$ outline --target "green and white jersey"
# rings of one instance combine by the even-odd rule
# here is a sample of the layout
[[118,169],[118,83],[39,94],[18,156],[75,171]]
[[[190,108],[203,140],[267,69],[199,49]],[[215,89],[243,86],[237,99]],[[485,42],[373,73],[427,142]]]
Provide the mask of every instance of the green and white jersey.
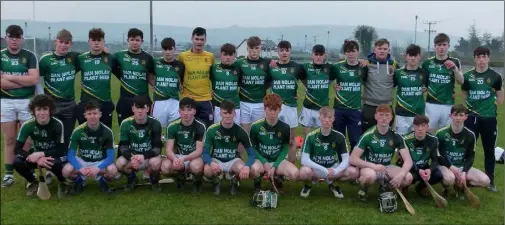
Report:
[[202,142],[205,135],[206,128],[204,123],[195,118],[190,126],[186,126],[183,124],[181,119],[178,119],[169,124],[167,128],[166,137],[167,140],[174,140],[174,146],[173,150],[175,154],[187,155],[191,153],[196,150],[196,141]]
[[321,131],[321,128],[317,128],[317,129],[309,133],[305,138],[304,144],[302,147],[302,152],[310,155],[310,159],[314,162],[326,168],[330,168],[336,163],[340,163],[342,154],[348,153],[348,146],[345,138],[343,134],[337,131],[332,129],[328,136],[324,136]]
[[56,55],[55,52],[51,52],[44,55],[40,58],[39,65],[39,70],[40,76],[44,83],[44,89],[45,93],[51,96],[56,100],[64,100],[69,101],[75,99],[75,76],[78,71],[79,73],[78,57],[79,53],[73,52],[69,52],[65,55],[61,56]]
[[153,92],[153,99],[156,101],[171,99],[179,100],[179,96],[182,89],[182,85],[185,68],[184,64],[177,60],[170,62],[166,62],[163,57],[161,57],[155,60],[154,73],[155,84]]
[[[269,125],[265,118],[254,122],[251,126],[250,136],[251,140],[252,146],[257,152],[256,156],[261,163],[272,162],[277,161],[279,156],[282,155],[281,152],[283,147],[289,147],[290,135],[290,129],[289,125],[280,120],[273,126]],[[283,160],[286,156],[284,154]]]
[[468,95],[465,102],[466,107],[469,111],[470,115],[482,117],[497,117],[497,111],[496,98],[497,100],[496,92],[502,90],[502,78],[500,74],[491,69],[489,69],[482,73],[479,73],[473,69],[464,74],[464,82],[462,86],[461,85],[461,90],[466,91]]
[[260,58],[257,60],[252,60],[247,58],[234,61],[234,65],[240,68],[242,77],[241,81],[239,82],[240,92],[240,101],[251,103],[262,103],[263,99],[266,94],[266,80],[268,73],[269,66],[271,59]]
[[215,123],[209,127],[205,135],[204,142],[204,149],[210,149],[211,157],[217,159],[222,162],[227,162],[235,158],[239,157],[237,149],[240,142],[246,149],[251,147],[251,142],[247,133],[241,126],[235,124],[230,128],[225,128],[219,123]]
[[107,157],[107,149],[113,149],[114,141],[114,136],[112,130],[108,127],[102,123],[100,123],[97,129],[93,130],[88,127],[87,122],[85,122],[78,126],[73,132],[70,140],[69,149],[73,149],[77,151],[77,156],[86,162],[95,162],[103,160]]
[[270,84],[271,82],[271,92],[277,94],[281,97],[283,104],[292,107],[297,107],[297,96],[298,84],[297,82],[300,78],[302,72],[304,71],[301,65],[296,63],[290,60],[287,64],[281,64],[277,63],[277,68],[269,68],[269,74],[267,79]]
[[241,69],[235,65],[213,64],[210,69],[210,77],[212,88],[212,101],[214,106],[219,107],[223,100],[227,100],[231,101],[235,103],[235,109],[240,109],[239,83],[242,78]]
[[455,82],[454,72],[450,69],[449,69],[444,65],[445,61],[450,60],[454,62],[459,69],[461,69],[461,65],[459,59],[450,57],[444,60],[439,60],[434,56],[424,61],[422,65],[422,69],[428,72],[428,78],[425,85],[428,88],[426,102],[435,104],[450,105],[454,105],[454,99],[453,97]]
[[143,50],[139,53],[133,53],[128,50],[124,50],[115,53],[115,57],[118,63],[118,68],[113,71],[116,77],[120,80],[121,84],[120,95],[122,97],[132,98],[138,95],[148,95],[148,83],[147,79],[149,74],[153,74],[154,70],[154,62],[153,57]]
[[[430,168],[434,169],[437,168],[433,166],[434,162],[438,166],[438,155],[439,157],[438,148],[438,139],[433,135],[426,133],[424,140],[417,140],[416,136],[414,131],[404,136],[405,142],[409,150],[414,166],[416,166],[411,169],[417,168],[418,169],[426,169]],[[398,158],[399,166],[402,166],[403,162],[400,154],[398,154]],[[431,166],[429,165],[431,160]]]
[[425,83],[424,79],[427,79],[427,75],[420,67],[416,70],[409,70],[405,67],[395,71],[393,77],[394,86],[396,87],[396,106],[395,111],[396,115],[409,117],[413,117],[416,115],[424,115],[425,111],[425,101],[422,90]]
[[360,149],[364,150],[364,160],[373,163],[377,164],[381,164],[385,166],[392,164],[392,160],[396,149],[399,150],[404,149],[406,145],[401,135],[397,133],[390,128],[385,135],[380,134],[377,129],[377,126],[373,126],[362,135],[357,145]]
[[[35,55],[31,52],[22,48],[17,54],[11,54],[6,47],[0,51],[0,57],[1,61],[0,66],[0,74],[5,74],[17,76],[27,76],[30,69],[37,69],[37,60]],[[24,87],[6,90],[4,89],[0,89],[0,99],[24,99],[31,98],[35,93],[35,86],[30,86],[28,87]]]
[[17,141],[25,143],[29,136],[33,143],[34,152],[44,152],[46,156],[50,156],[57,157],[66,156],[67,149],[64,145],[64,132],[63,123],[55,117],[51,117],[48,124],[44,125],[38,124],[34,118],[27,121],[22,125],[17,137]]
[[86,101],[90,99],[94,99],[100,101],[111,101],[111,75],[112,71],[118,67],[117,60],[114,55],[107,53],[103,52],[98,55],[94,55],[90,52],[86,52],[78,56],[78,64],[81,71],[81,98],[80,96],[82,102]]
[[455,134],[452,130],[451,125],[446,126],[437,131],[436,135],[438,139],[439,143],[439,150],[440,154],[445,161],[445,165],[449,168],[452,164],[456,167],[461,168],[466,172],[472,167],[474,159],[475,153],[476,138],[474,133],[466,127],[463,128],[462,132]]
[[353,66],[348,64],[345,60],[334,65],[336,83],[341,87],[340,91],[336,92],[334,103],[334,108],[357,110],[360,110],[362,107],[362,86],[367,79],[368,71],[368,67],[362,67],[358,64]]
[[157,147],[161,147],[161,140],[162,130],[160,122],[156,119],[152,117],[148,116],[146,123],[142,124],[136,123],[133,115],[123,121],[120,126],[120,145],[128,145],[130,150],[134,154],[144,154],[148,152]]
[[330,64],[323,64],[319,65],[311,63],[306,63],[302,66],[304,71],[300,79],[306,84],[306,93],[305,98],[303,102],[303,107],[314,110],[318,110],[325,106],[329,106],[329,95],[330,81],[335,80],[335,68]]

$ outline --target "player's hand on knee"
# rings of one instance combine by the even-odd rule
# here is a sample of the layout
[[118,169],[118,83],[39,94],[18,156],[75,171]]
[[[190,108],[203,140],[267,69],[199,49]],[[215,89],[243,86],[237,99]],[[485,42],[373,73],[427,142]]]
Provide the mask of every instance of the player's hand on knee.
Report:
[[26,159],[26,161],[34,163],[37,162],[40,158],[44,156],[44,153],[42,152],[37,152],[30,154]]
[[173,165],[175,170],[179,170],[183,168],[184,161],[182,160],[184,159],[176,158],[174,161]]
[[381,164],[375,164],[372,169],[379,173],[387,174],[387,171],[385,166]]
[[249,178],[250,168],[247,166],[245,166],[241,168],[240,173],[239,175],[240,179],[245,179]]
[[89,172],[88,176],[91,177],[96,177],[100,170],[98,167],[94,166],[89,168]]
[[399,173],[397,175],[393,177],[393,178],[390,182],[391,185],[395,188],[399,188],[402,183],[403,180],[405,176],[405,174]]
[[215,174],[216,175],[220,173],[221,171],[221,169],[217,163],[213,162],[210,164],[210,166],[212,170]]
[[459,177],[458,179],[458,183],[461,185],[466,184],[466,173],[464,172],[462,172]]
[[51,169],[54,164],[52,161],[55,160],[51,157],[42,157],[37,161],[37,165],[50,169]]
[[89,167],[84,167],[80,169],[79,170],[80,174],[84,176],[88,176],[88,175],[90,171],[89,172]]

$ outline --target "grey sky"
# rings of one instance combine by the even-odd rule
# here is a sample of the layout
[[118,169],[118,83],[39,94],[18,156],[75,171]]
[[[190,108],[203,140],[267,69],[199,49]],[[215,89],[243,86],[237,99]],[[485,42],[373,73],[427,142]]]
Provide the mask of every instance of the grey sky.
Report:
[[[253,2],[201,2],[177,1],[175,2],[153,2],[153,19],[155,24],[182,26],[192,27],[201,26],[209,28],[226,27],[234,25],[252,27],[273,27],[295,25],[354,25],[365,24],[382,28],[414,30],[415,24],[415,14],[419,15],[418,24],[418,31],[423,31],[429,27],[423,21],[441,21],[433,27],[439,32],[444,32],[457,36],[467,36],[468,27],[475,21],[480,32],[490,32],[495,36],[500,36],[504,28],[504,1],[482,2],[440,2],[436,1],[422,2],[340,2],[336,1],[318,2],[267,2],[263,1]],[[35,4],[35,19],[43,21],[72,21],[130,23],[149,23],[149,1],[135,2],[84,2],[64,1],[42,2],[38,0]],[[32,19],[32,1],[12,2],[1,1],[1,19]]]

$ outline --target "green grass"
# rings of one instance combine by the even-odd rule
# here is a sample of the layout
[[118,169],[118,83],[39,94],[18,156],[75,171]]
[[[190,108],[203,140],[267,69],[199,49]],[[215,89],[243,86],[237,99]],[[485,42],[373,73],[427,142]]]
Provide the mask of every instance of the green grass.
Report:
[[[133,193],[120,193],[106,197],[99,192],[97,184],[93,181],[88,183],[84,192],[79,196],[73,196],[60,200],[56,199],[57,182],[55,181],[50,187],[54,197],[48,201],[42,201],[38,199],[28,199],[24,196],[23,179],[16,174],[16,185],[1,189],[1,224],[35,223],[42,224],[82,224],[86,223],[101,224],[138,224],[142,223],[155,224],[169,223],[178,224],[216,224],[231,223],[264,224],[335,224],[388,224],[457,224],[461,223],[470,224],[503,224],[504,196],[503,192],[504,182],[504,166],[497,163],[496,176],[497,193],[491,193],[484,189],[472,188],[473,192],[481,198],[481,209],[470,209],[468,202],[457,200],[453,197],[448,199],[449,205],[446,209],[437,209],[431,199],[420,199],[411,188],[408,198],[416,211],[416,216],[409,215],[399,197],[398,202],[399,210],[393,214],[382,214],[377,209],[377,188],[370,188],[370,199],[368,203],[360,202],[356,199],[358,187],[346,183],[341,185],[345,199],[335,199],[324,183],[315,185],[309,199],[303,199],[298,195],[302,187],[302,182],[289,182],[285,184],[285,194],[280,197],[279,208],[269,211],[249,207],[248,201],[252,195],[252,182],[246,181],[241,183],[239,195],[230,198],[227,194],[228,188],[225,181],[222,185],[222,195],[218,197],[212,196],[210,184],[205,184],[203,192],[199,195],[190,194],[190,185],[185,193],[177,191],[174,184],[164,184],[162,193],[152,193],[149,187],[140,187]],[[503,107],[499,109],[499,146],[504,146],[504,114]],[[479,140],[475,168],[483,169],[483,151]],[[117,102],[119,91],[119,82],[113,77],[113,99]],[[118,126],[116,122],[116,115],[114,113],[113,128],[117,137]],[[114,182],[112,186],[123,185],[124,179],[120,182]],[[305,91],[300,88],[300,104]],[[441,191],[440,185],[436,185],[435,190]],[[271,186],[265,182],[264,189]],[[296,132],[301,136],[301,128]],[[462,102],[458,97],[457,103]]]

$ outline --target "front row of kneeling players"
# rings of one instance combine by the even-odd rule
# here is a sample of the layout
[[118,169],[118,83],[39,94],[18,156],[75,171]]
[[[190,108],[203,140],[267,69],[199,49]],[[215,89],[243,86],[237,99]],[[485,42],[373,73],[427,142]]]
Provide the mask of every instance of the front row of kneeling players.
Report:
[[[334,181],[359,181],[360,187],[358,195],[361,200],[367,200],[367,188],[375,182],[406,190],[411,183],[425,180],[432,184],[442,182],[447,197],[450,185],[454,185],[457,195],[463,196],[461,185],[468,182],[472,186],[487,187],[489,179],[483,172],[472,167],[475,154],[475,135],[463,125],[468,115],[463,105],[454,105],[451,110],[451,124],[439,130],[435,136],[427,133],[429,120],[426,116],[418,115],[414,120],[415,131],[403,137],[393,131],[389,125],[393,113],[389,105],[378,106],[375,115],[378,124],[362,135],[356,147],[349,154],[345,136],[333,129],[334,110],[325,106],[319,111],[320,127],[306,135],[302,150],[300,170],[285,158],[289,150],[290,126],[278,119],[282,104],[279,95],[269,93],[264,99],[265,118],[252,123],[250,134],[234,122],[235,111],[233,102],[223,101],[220,106],[221,121],[206,129],[204,124],[195,118],[195,100],[183,97],[178,105],[181,118],[168,125],[166,136],[166,158],[162,157],[161,124],[155,119],[148,116],[150,103],[146,96],[134,97],[132,109],[135,114],[121,123],[120,130],[119,150],[121,154],[114,165],[113,135],[112,130],[99,122],[101,112],[98,103],[91,101],[85,105],[85,122],[73,131],[68,152],[63,143],[63,124],[52,116],[55,108],[54,101],[46,95],[38,95],[31,100],[30,108],[35,118],[24,123],[18,136],[16,147],[15,170],[28,181],[27,196],[34,195],[38,183],[32,171],[39,166],[51,170],[59,179],[58,197],[67,193],[67,179],[72,181],[71,193],[79,193],[83,188],[83,180],[88,178],[97,180],[105,193],[112,192],[107,183],[119,172],[125,174],[128,180],[126,190],[132,190],[137,182],[136,171],[148,169],[153,191],[160,191],[160,174],[168,176],[177,175],[177,186],[182,187],[182,175],[189,173],[194,175],[194,192],[200,192],[202,188],[202,175],[212,180],[215,194],[219,194],[222,175],[230,175],[230,194],[236,194],[238,180],[250,178],[254,179],[254,191],[259,191],[263,177],[271,178],[281,192],[283,179],[303,180],[305,184],[300,195],[308,198],[313,183],[324,178],[335,197],[342,198],[343,194]],[[22,148],[28,136],[33,140],[36,152],[26,152]],[[248,156],[245,162],[237,154],[239,143],[245,148]],[[419,194],[423,194],[424,182],[420,182],[415,189]],[[397,165],[393,165],[392,160],[396,149],[399,153]]]

